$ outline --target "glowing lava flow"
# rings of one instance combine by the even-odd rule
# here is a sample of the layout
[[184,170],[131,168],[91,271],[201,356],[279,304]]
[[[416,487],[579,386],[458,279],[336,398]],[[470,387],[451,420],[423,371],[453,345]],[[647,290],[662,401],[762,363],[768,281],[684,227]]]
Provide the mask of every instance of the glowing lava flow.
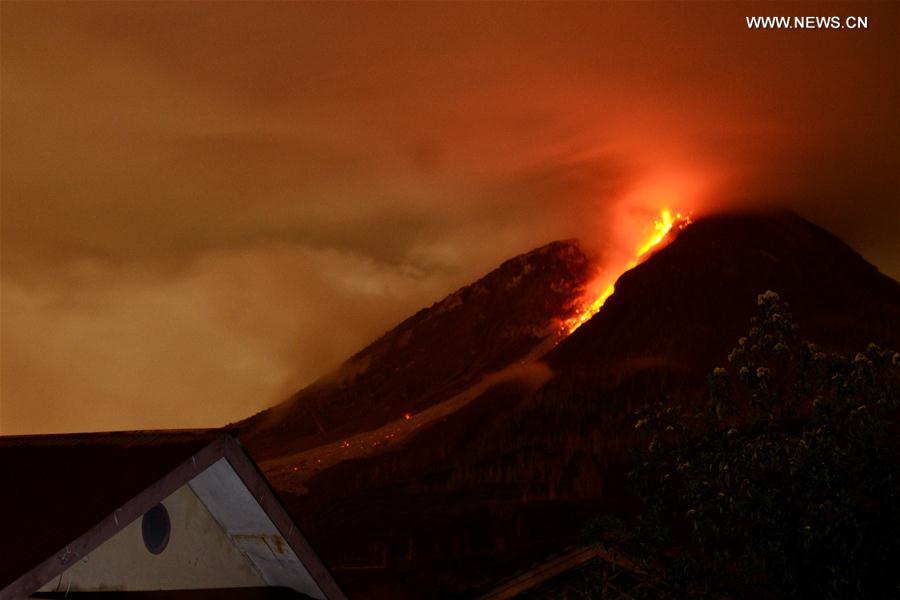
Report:
[[583,324],[597,314],[606,301],[615,291],[614,282],[624,272],[634,267],[653,249],[666,239],[673,227],[680,230],[687,226],[691,221],[690,217],[677,213],[673,216],[669,209],[663,209],[658,220],[654,221],[654,234],[638,248],[635,258],[629,262],[626,268],[620,273],[616,274],[615,278],[603,290],[601,294],[587,304],[583,305],[576,315],[564,321],[561,329],[565,335],[571,334]]

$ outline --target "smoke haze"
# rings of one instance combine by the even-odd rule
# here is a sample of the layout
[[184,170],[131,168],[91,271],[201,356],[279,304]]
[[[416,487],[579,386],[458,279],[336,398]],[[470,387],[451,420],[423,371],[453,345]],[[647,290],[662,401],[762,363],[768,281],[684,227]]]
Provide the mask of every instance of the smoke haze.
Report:
[[[900,11],[897,4],[592,3],[588,4],[3,3],[2,10],[2,353],[0,433],[13,433],[221,425],[269,406],[324,373],[394,324],[518,253],[555,239],[578,237],[600,260],[633,252],[635,242],[662,205],[699,215],[738,207],[787,206],[836,233],[885,272],[900,277],[900,90]],[[869,29],[861,31],[748,31],[745,14],[846,14],[868,15]]]

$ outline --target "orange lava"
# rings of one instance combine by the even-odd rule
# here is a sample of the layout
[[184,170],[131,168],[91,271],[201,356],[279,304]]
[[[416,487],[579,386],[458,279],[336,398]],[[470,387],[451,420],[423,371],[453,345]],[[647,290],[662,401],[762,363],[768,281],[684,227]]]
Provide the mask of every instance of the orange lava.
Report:
[[581,307],[574,316],[564,321],[561,330],[564,335],[570,334],[598,313],[606,301],[615,291],[614,282],[625,272],[633,268],[654,249],[667,240],[669,232],[674,228],[679,231],[691,223],[690,215],[674,214],[666,207],[660,213],[660,217],[654,221],[654,231],[636,250],[635,256],[621,272],[610,274],[609,283],[601,287],[602,292],[594,298],[585,300],[581,303]]

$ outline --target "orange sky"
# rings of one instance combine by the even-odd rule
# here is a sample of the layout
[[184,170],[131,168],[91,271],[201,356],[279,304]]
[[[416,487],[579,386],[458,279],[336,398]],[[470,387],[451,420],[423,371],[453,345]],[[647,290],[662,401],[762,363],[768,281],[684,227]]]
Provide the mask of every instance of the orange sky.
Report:
[[[632,249],[635,224],[650,220],[662,203],[697,213],[743,205],[787,205],[835,232],[895,279],[900,273],[900,181],[900,16],[897,4],[569,3],[552,4],[70,3],[1,3],[2,316],[0,433],[216,425],[262,409],[334,365],[396,322],[513,255],[556,238],[578,236],[600,257]],[[866,31],[748,31],[744,15],[868,15]]]

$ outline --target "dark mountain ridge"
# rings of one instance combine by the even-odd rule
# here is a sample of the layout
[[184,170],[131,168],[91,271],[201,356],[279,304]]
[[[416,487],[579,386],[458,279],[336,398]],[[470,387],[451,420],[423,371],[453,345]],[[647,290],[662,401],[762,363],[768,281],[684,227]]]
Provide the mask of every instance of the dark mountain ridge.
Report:
[[345,362],[338,372],[303,389],[281,406],[262,412],[239,424],[242,439],[259,460],[328,443],[359,432],[377,428],[408,413],[413,414],[459,393],[486,375],[520,359],[558,331],[558,322],[572,315],[574,300],[591,275],[591,264],[573,239],[554,242],[509,260],[473,284],[463,287],[431,307],[421,310]]
[[657,252],[653,257],[622,275],[616,285],[616,292],[597,315],[561,343],[547,358],[549,365],[564,371],[626,371],[654,362],[689,368],[699,362],[705,370],[724,355],[744,329],[753,311],[755,295],[768,288],[777,291],[790,302],[806,334],[828,348],[840,349],[873,341],[897,345],[896,326],[900,312],[900,287],[832,234],[792,213],[745,215],[723,215],[704,218],[686,228],[675,241]]
[[[359,597],[467,595],[542,557],[576,543],[585,520],[603,510],[628,511],[629,502],[623,479],[628,453],[638,439],[633,427],[635,408],[653,401],[699,402],[704,399],[708,372],[721,363],[746,329],[758,294],[772,288],[790,303],[803,337],[834,351],[855,352],[870,342],[900,348],[900,284],[882,274],[830,233],[795,215],[786,213],[706,217],[686,228],[676,239],[620,278],[612,295],[597,315],[543,356],[555,375],[535,392],[511,380],[490,388],[473,401],[377,454],[343,461],[306,480],[307,493],[298,493],[288,480],[274,480],[316,546],[352,593]],[[459,328],[443,329],[421,352],[434,352],[431,361],[442,361],[444,336],[453,336],[452,349],[481,344],[480,327],[464,327],[468,314],[459,314]],[[389,389],[412,395],[430,390],[427,380],[391,381]],[[540,287],[554,278],[537,279],[528,289],[539,296],[550,293],[555,307],[569,306],[563,297]],[[503,352],[493,351],[477,365],[499,366]],[[405,335],[403,325],[418,325],[408,321],[389,335]],[[497,290],[506,287],[497,271],[499,279],[490,284]],[[324,401],[317,408],[323,415],[330,409]],[[445,381],[462,381],[459,371]],[[525,314],[542,303],[531,301]],[[523,358],[527,350],[510,353]]]

